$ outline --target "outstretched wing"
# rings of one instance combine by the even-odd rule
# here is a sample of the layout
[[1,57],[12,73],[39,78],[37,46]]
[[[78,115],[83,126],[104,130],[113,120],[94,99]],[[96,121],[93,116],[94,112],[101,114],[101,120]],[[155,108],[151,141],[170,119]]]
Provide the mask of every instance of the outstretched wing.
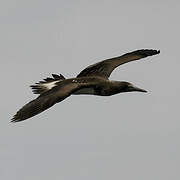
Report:
[[121,56],[105,60],[89,66],[85,69],[79,73],[77,77],[92,76],[100,76],[106,78],[108,78],[113,70],[120,65],[121,65],[128,62],[133,61],[150,56],[155,55],[160,53],[160,51],[148,49],[141,49],[143,50],[138,50],[125,54]]
[[65,80],[61,82],[59,82],[58,86],[56,86],[51,89],[50,90],[43,93],[38,97],[25,105],[16,113],[12,119],[12,122],[17,122],[25,120],[34,116],[44,111],[52,106],[57,103],[62,101],[69,96],[75,91],[84,86],[86,86],[86,83],[77,83],[79,82],[74,83],[74,81],[69,79],[70,80]]

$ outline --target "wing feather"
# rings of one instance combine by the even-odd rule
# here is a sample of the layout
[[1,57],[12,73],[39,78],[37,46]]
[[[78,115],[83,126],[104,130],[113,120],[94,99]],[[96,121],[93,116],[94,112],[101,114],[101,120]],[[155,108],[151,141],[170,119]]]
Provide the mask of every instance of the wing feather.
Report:
[[48,91],[46,91],[39,96],[35,99],[31,101],[22,107],[13,117],[11,122],[17,122],[25,120],[34,116],[44,111],[52,106],[57,103],[62,101],[66,98],[71,95],[71,93],[80,87],[81,86],[77,83],[72,83],[68,81],[65,83],[63,82]]
[[51,89],[46,91],[42,93],[35,99],[31,101],[22,107],[13,117],[11,122],[17,122],[25,120],[34,116],[42,112],[56,104],[62,101],[68,97],[73,93],[78,90],[85,87],[88,87],[96,85],[96,81],[95,83],[92,78],[91,82],[90,82],[85,79],[81,78],[72,78],[74,79],[69,79],[62,81],[58,82],[56,86]]
[[89,66],[82,71],[77,75],[77,77],[94,76],[100,76],[106,78],[108,78],[114,69],[120,65],[124,64],[125,63],[129,63],[127,62],[133,61],[150,56],[155,55],[160,53],[160,51],[149,49],[140,49],[142,50],[137,50],[123,55],[118,57],[113,58],[105,60]]

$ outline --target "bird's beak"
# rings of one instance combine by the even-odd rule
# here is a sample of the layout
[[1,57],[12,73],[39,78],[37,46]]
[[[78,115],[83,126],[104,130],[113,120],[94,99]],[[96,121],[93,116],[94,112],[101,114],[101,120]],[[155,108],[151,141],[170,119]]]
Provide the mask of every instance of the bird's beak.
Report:
[[143,92],[147,93],[147,91],[143,89],[137,87],[133,85],[133,86],[130,87],[130,90],[133,91]]

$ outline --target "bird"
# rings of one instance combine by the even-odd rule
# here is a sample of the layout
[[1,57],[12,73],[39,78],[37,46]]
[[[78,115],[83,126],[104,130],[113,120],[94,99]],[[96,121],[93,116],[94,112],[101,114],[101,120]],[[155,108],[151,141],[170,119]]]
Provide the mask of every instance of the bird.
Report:
[[39,94],[39,96],[35,99],[26,104],[15,114],[11,120],[11,122],[19,122],[30,118],[48,109],[57,103],[62,101],[71,95],[82,95],[82,94],[86,95],[109,96],[114,95],[119,93],[139,91],[137,92],[147,92],[146,90],[136,87],[132,83],[124,81],[119,81],[109,80],[109,77],[114,69],[121,65],[132,61],[139,60],[146,57],[156,55],[160,53],[160,50],[146,49],[140,49],[124,54],[120,56],[104,60],[89,66],[80,72],[75,78],[71,78],[67,79],[61,73],[60,75],[56,74],[52,74],[51,78],[49,77],[30,86],[34,94]]

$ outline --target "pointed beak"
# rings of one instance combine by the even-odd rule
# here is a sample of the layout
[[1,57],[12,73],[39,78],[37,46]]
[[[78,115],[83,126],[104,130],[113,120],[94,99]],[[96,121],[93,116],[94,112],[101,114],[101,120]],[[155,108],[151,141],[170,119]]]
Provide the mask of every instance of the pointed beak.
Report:
[[131,88],[131,91],[135,91],[148,93],[147,92],[147,91],[143,89],[137,87],[133,85]]

